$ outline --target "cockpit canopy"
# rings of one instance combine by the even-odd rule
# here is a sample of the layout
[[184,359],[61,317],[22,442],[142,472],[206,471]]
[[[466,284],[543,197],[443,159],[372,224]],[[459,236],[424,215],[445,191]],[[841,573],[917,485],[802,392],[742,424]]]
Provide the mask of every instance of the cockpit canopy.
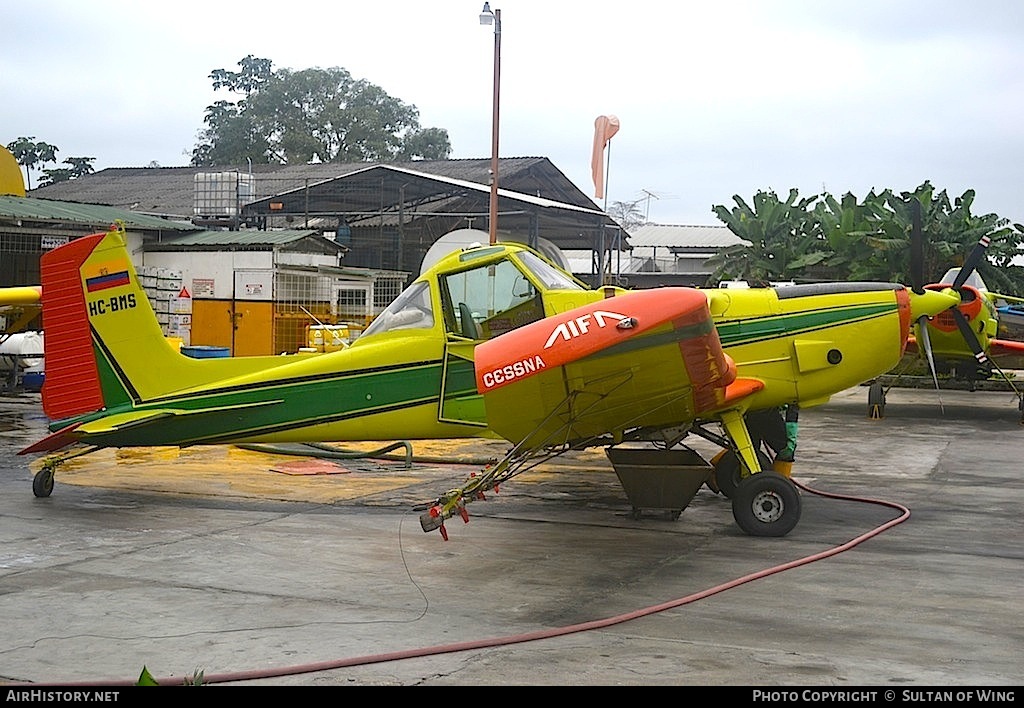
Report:
[[[975,269],[963,284],[971,286],[980,291],[987,291],[986,283]],[[942,284],[953,284],[962,269],[958,267],[955,267],[948,270],[939,282]]]
[[360,338],[384,332],[405,329],[428,329],[434,326],[436,313],[431,294],[431,284],[435,281],[446,333],[472,340],[488,339],[544,317],[543,292],[549,290],[587,290],[583,284],[531,251],[523,249],[500,249],[504,257],[494,258],[495,250],[482,247],[478,249],[466,249],[454,267],[446,260],[443,267],[432,269],[407,288],[383,311],[376,317]]

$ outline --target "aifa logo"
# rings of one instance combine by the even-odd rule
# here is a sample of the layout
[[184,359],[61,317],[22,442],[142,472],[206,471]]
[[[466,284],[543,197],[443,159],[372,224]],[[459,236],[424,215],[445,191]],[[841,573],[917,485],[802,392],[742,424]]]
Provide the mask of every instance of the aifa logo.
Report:
[[545,350],[554,345],[557,340],[569,341],[574,338],[584,336],[590,331],[592,323],[596,323],[598,328],[605,328],[609,321],[614,321],[617,328],[622,329],[630,329],[636,325],[636,319],[618,313],[599,310],[595,310],[593,313],[585,314],[562,323],[555,327],[544,345]]

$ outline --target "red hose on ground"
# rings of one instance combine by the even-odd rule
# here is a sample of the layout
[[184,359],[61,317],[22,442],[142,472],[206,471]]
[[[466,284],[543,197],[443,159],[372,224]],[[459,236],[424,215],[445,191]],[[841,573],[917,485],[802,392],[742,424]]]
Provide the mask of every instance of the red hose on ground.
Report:
[[[690,595],[616,616],[562,627],[514,635],[447,644],[284,667],[208,675],[204,675],[201,680],[202,684],[225,683],[331,670],[348,667],[515,644],[567,635],[611,626],[654,614],[700,600],[761,578],[824,559],[845,551],[907,520],[910,516],[909,509],[895,502],[830,493],[812,489],[791,478],[799,489],[823,497],[885,506],[900,511],[901,515],[845,543],[815,554],[749,574]],[[75,683],[59,684],[63,686],[86,685],[134,685],[136,681],[128,681]],[[187,677],[164,677],[156,680],[159,685],[181,685],[186,683]]]

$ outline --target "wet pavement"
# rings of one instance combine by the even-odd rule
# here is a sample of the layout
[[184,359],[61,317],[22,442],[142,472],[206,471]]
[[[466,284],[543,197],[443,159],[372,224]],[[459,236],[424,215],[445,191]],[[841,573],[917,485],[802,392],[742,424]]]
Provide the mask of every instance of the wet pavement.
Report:
[[728,500],[703,487],[677,519],[663,510],[643,510],[638,519],[603,452],[577,453],[530,470],[468,507],[470,522],[448,521],[449,540],[422,531],[413,505],[430,500],[506,449],[502,442],[414,442],[410,466],[399,448],[393,459],[308,457],[227,447],[102,451],[61,467],[51,497],[34,498],[31,479],[39,460],[14,454],[46,433],[38,393],[0,395],[0,684],[124,685],[134,683],[144,667],[160,684],[191,681],[228,685],[626,685],[894,687],[1016,686],[1024,673],[1024,624],[1020,623],[1024,526],[1024,431],[1012,392],[942,391],[912,390],[890,390],[884,419],[869,419],[866,388],[853,388],[800,415],[801,437],[792,476],[802,487],[802,521],[786,538],[746,537],[734,524]]

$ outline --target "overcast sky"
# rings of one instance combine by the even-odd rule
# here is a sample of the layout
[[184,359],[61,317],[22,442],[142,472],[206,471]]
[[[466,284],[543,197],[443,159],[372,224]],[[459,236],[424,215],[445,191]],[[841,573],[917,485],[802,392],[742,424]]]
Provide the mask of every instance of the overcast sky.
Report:
[[[911,191],[927,179],[954,199],[970,188],[978,192],[973,211],[1024,222],[1024,3],[1019,0],[856,0],[739,0],[591,3],[550,0],[498,0],[490,5],[502,12],[500,140],[501,157],[545,156],[588,196],[595,197],[590,165],[596,117],[614,115],[621,124],[608,149],[607,195],[596,206],[636,201],[652,223],[719,224],[711,205],[734,206],[733,194],[748,200],[759,190],[864,196],[871,190]],[[271,60],[276,70],[341,67],[419,109],[421,126],[447,129],[455,158],[490,158],[494,31],[478,23],[482,0],[442,0],[235,2],[216,0],[148,3],[111,0],[6,2],[0,48],[0,143],[27,136],[59,147],[58,158],[95,157],[94,167],[187,166],[207,105],[234,95],[213,92],[209,75],[214,69],[238,70],[238,61],[250,54]]]

